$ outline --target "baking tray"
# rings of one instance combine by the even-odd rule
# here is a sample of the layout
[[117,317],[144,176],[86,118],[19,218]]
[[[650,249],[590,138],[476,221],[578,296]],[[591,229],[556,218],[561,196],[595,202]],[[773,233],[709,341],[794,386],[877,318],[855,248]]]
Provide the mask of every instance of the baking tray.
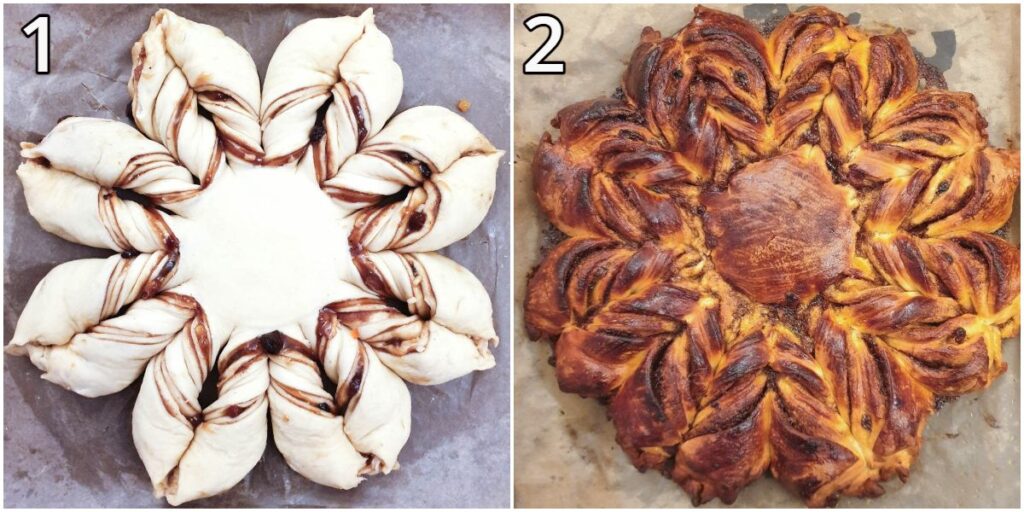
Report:
[[[372,477],[347,493],[317,485],[291,470],[271,443],[253,471],[230,491],[188,505],[214,507],[504,507],[509,505],[509,359],[509,155],[500,164],[495,201],[481,228],[443,252],[475,273],[490,293],[501,343],[494,351],[498,366],[438,387],[411,387],[413,432],[400,457],[401,469],[391,475]],[[36,283],[56,264],[78,258],[107,256],[109,252],[76,245],[44,232],[28,214],[20,182],[15,176],[19,141],[37,141],[66,114],[125,120],[131,46],[145,30],[158,5],[5,5],[4,35],[4,342],[10,341],[16,321]],[[152,496],[150,482],[131,440],[131,413],[139,383],[115,395],[93,399],[83,398],[44,381],[27,358],[4,356],[4,507],[146,507],[167,505]],[[460,98],[472,102],[466,116],[500,149],[509,150],[509,7],[505,5],[374,5],[378,27],[392,39],[396,59],[406,78],[400,110],[433,103],[454,109]],[[172,10],[190,19],[216,26],[249,50],[262,77],[275,47],[292,28],[312,18],[360,14],[367,5],[172,5]],[[52,58],[50,75],[34,74],[34,40],[20,36],[20,27],[43,12],[51,16]]]

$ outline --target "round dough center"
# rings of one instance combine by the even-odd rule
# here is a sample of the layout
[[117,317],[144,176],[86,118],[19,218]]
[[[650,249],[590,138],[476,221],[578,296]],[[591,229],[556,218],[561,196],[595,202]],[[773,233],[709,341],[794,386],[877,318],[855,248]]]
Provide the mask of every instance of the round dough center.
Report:
[[824,289],[850,267],[854,253],[857,226],[851,212],[853,199],[833,182],[819,150],[796,151],[748,166],[734,175],[724,191],[709,191],[701,196],[707,210],[704,225],[715,268],[731,284],[759,303],[791,303],[809,298]]
[[330,301],[330,293],[341,276],[344,261],[348,259],[347,239],[349,230],[343,222],[339,211],[313,181],[297,174],[294,168],[236,168],[220,173],[203,195],[183,226],[188,232],[181,234],[181,264],[188,274],[186,283],[209,313],[229,322],[234,328],[275,329],[313,314]]

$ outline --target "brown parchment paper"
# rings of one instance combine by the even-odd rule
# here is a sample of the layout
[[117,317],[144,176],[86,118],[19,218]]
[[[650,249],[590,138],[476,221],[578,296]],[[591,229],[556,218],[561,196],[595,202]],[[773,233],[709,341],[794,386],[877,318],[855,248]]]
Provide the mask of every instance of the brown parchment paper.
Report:
[[[291,470],[270,442],[260,463],[233,490],[190,506],[294,507],[507,507],[509,502],[509,243],[509,156],[500,165],[495,202],[481,228],[443,252],[471,270],[490,292],[501,343],[495,350],[497,366],[438,387],[412,387],[412,434],[400,457],[401,468],[390,475],[371,477],[354,490],[345,492],[314,484]],[[109,253],[76,245],[44,232],[28,214],[20,182],[15,175],[18,141],[37,141],[66,114],[125,120],[131,45],[146,28],[158,5],[52,6],[7,5],[4,9],[5,80],[4,159],[4,343],[10,340],[17,319],[36,283],[56,264],[76,258],[105,256]],[[4,507],[143,507],[167,505],[151,495],[151,485],[131,440],[130,418],[139,383],[113,396],[86,399],[42,380],[27,358],[4,356]],[[396,59],[404,73],[405,88],[399,111],[418,105],[435,104],[454,109],[461,98],[473,104],[465,115],[500,149],[509,150],[509,8],[505,5],[375,5],[376,23],[392,40]],[[173,5],[168,7],[189,19],[217,26],[251,52],[261,77],[278,42],[295,26],[312,18],[360,14],[366,5],[216,6]],[[33,40],[21,36],[19,28],[41,12],[52,15],[52,74],[34,75]]]
[[[530,166],[537,142],[558,109],[573,102],[609,94],[615,89],[645,24],[667,35],[675,33],[691,19],[693,5],[518,5],[514,15],[515,101],[515,303],[517,319],[514,325],[515,355],[515,505],[522,507],[690,507],[689,497],[674,483],[655,472],[638,473],[615,442],[615,432],[601,404],[558,391],[548,345],[527,340],[521,317],[527,274],[537,262],[543,230],[548,224],[536,207],[532,189]],[[886,495],[876,499],[843,498],[839,507],[1020,507],[1020,373],[1019,338],[1003,344],[1008,370],[988,390],[963,397],[940,410],[928,423],[921,452],[905,485],[896,480],[885,483]],[[1020,147],[1019,6],[945,5],[829,5],[867,28],[901,27],[910,33],[910,42],[932,64],[944,72],[950,89],[974,92],[989,123],[990,140],[997,146]],[[565,60],[568,72],[563,76],[523,76],[522,64],[545,39],[547,30],[527,31],[522,21],[536,13],[553,13],[564,23],[565,36],[549,60]],[[802,503],[769,478],[760,479],[744,490],[734,505],[741,507],[802,507]],[[731,5],[715,7],[756,20],[796,11],[799,5]],[[1019,244],[1020,218],[1018,205],[1008,229],[1012,241]],[[724,506],[717,499],[705,506]]]

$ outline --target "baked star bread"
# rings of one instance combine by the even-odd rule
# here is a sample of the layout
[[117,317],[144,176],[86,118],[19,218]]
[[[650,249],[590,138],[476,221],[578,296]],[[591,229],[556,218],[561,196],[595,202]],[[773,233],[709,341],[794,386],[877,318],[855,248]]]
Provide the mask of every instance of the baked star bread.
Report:
[[811,506],[835,505],[841,496],[872,497],[884,493],[880,483],[895,476],[907,480],[927,420],[943,399],[983,389],[1006,370],[1000,354],[1003,339],[1018,334],[1020,322],[1020,251],[995,233],[1008,221],[1019,181],[1019,152],[991,147],[973,95],[922,86],[913,50],[903,32],[870,35],[831,10],[815,6],[787,16],[766,36],[741,17],[698,6],[692,21],[673,37],[645,28],[616,95],[569,105],[556,115],[557,139],[543,134],[532,165],[537,204],[566,239],[551,248],[529,279],[524,316],[530,337],[551,339],[559,388],[606,402],[620,444],[638,470],[657,470],[679,483],[697,505],[716,498],[730,504],[747,484],[767,473]]
[[[409,383],[436,385],[496,364],[488,348],[497,342],[488,292],[470,272],[435,252],[466,236],[480,224],[492,202],[501,152],[461,116],[437,106],[414,107],[394,116],[404,84],[388,38],[374,26],[373,14],[308,21],[294,29],[278,46],[261,85],[250,54],[219,30],[160,9],[132,51],[131,110],[135,128],[106,119],[64,118],[40,143],[22,143],[21,179],[30,212],[44,229],[70,241],[118,251],[108,258],[73,261],[57,266],[39,283],[20,317],[8,353],[29,356],[47,380],[90,398],[117,392],[143,376],[132,419],[133,439],[158,496],[175,505],[220,493],[240,481],[264,454],[269,421],[275,444],[291,468],[317,483],[348,490],[368,476],[393,471],[411,429]],[[207,405],[199,402],[201,388],[216,378],[216,400]]]

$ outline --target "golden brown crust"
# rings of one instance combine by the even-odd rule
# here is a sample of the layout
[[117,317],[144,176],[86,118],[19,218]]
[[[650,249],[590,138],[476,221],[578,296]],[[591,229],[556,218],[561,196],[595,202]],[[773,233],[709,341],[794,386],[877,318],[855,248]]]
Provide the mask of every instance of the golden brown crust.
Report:
[[717,498],[730,504],[744,487],[767,471],[811,506],[834,505],[840,496],[878,496],[882,481],[897,476],[906,480],[936,399],[983,389],[1006,369],[1001,359],[1001,340],[1020,331],[1020,250],[991,233],[1008,221],[1019,180],[1019,152],[989,147],[983,119],[971,94],[919,88],[917,62],[905,34],[868,35],[825,8],[808,8],[785,18],[767,38],[739,17],[698,6],[692,22],[670,38],[646,27],[623,77],[622,95],[568,105],[553,121],[561,137],[543,136],[533,164],[537,201],[555,226],[570,237],[552,249],[530,277],[524,309],[529,336],[552,340],[560,389],[607,401],[619,443],[638,469],[657,469],[677,481],[698,504]]
[[779,303],[808,299],[822,290],[851,266],[858,227],[850,211],[851,194],[832,184],[823,153],[816,146],[803,146],[798,150],[749,165],[741,172],[735,173],[724,191],[708,190],[701,196],[707,212],[703,219],[707,245],[711,248],[715,269],[731,284],[756,301],[763,303]]

